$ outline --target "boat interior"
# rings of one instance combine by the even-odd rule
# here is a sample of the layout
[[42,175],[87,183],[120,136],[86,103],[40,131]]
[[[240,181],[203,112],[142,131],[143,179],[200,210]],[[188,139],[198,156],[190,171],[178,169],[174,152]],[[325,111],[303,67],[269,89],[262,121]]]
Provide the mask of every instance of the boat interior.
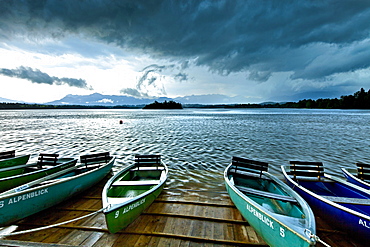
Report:
[[140,159],[136,159],[135,166],[125,172],[114,181],[111,186],[108,190],[108,200],[112,203],[114,200],[114,198],[120,198],[120,203],[125,198],[128,200],[141,194],[144,193],[160,183],[160,181],[164,180],[166,176],[166,172],[164,166],[161,164],[159,155],[145,155],[145,157],[141,154]]
[[252,161],[247,159],[237,157],[233,157],[232,166],[230,167],[228,175],[230,180],[236,187],[240,191],[251,199],[271,212],[283,215],[292,216],[298,218],[305,218],[304,214],[296,199],[288,194],[273,180],[263,175],[263,171],[267,171],[268,167],[268,163]]

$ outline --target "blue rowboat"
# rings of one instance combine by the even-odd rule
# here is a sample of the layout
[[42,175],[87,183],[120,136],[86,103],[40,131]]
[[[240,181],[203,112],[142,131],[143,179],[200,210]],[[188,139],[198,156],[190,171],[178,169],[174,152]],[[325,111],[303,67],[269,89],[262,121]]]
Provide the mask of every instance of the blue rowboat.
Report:
[[22,155],[16,156],[15,154],[15,150],[12,151],[0,152],[0,169],[2,168],[15,166],[25,164],[27,163],[30,157],[30,155]]
[[81,164],[31,182],[9,190],[0,194],[0,226],[5,226],[55,205],[91,187],[105,177],[111,170],[114,164],[115,158],[110,156],[109,153],[104,153],[100,154],[80,156]]
[[268,164],[264,162],[256,161],[238,157],[233,157],[231,164],[225,170],[224,177],[226,188],[233,202],[243,216],[268,245],[273,246],[313,246],[317,243],[315,237],[316,231],[315,218],[308,204],[295,192],[288,186],[280,180],[268,172]]
[[102,200],[106,222],[108,229],[111,233],[115,233],[131,224],[147,207],[149,207],[162,191],[167,179],[168,169],[161,159],[160,155],[135,155],[135,164],[128,166],[120,171],[107,182],[103,189],[102,196]]
[[75,165],[77,163],[77,159],[71,158],[62,158],[58,159],[58,154],[45,154],[41,153],[39,156],[38,162],[35,163],[13,166],[0,169],[0,192],[3,192],[18,186],[32,181],[54,173]]
[[370,191],[339,178],[324,173],[324,168],[322,162],[313,162],[291,161],[289,166],[281,166],[282,170],[288,184],[304,198],[309,204],[315,213],[325,220],[332,223],[336,227],[348,233],[350,236],[360,240],[367,240],[370,235]]
[[355,168],[341,168],[342,172],[346,178],[348,182],[352,183],[359,186],[370,190],[370,164],[358,163],[356,163],[357,169]]

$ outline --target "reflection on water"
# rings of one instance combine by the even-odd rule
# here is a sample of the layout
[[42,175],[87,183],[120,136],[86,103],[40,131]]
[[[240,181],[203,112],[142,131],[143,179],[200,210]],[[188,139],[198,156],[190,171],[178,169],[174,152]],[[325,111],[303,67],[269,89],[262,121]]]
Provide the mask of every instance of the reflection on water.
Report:
[[[132,162],[135,154],[160,154],[171,169],[168,185],[173,188],[183,188],[185,184],[201,185],[201,189],[221,190],[223,185],[222,172],[233,156],[238,156],[270,162],[273,173],[280,173],[279,166],[287,163],[291,160],[322,161],[330,173],[339,174],[339,167],[354,166],[354,162],[370,163],[370,143],[368,139],[369,129],[370,111],[350,110],[259,109],[187,109],[174,111],[138,110],[40,110],[0,111],[1,137],[2,144],[0,151],[15,150],[19,153],[32,153],[35,159],[40,152],[56,152],[63,156],[78,156],[86,153],[108,151],[117,156],[117,167]],[[118,124],[121,119],[124,124]],[[204,170],[211,171],[204,174]]]

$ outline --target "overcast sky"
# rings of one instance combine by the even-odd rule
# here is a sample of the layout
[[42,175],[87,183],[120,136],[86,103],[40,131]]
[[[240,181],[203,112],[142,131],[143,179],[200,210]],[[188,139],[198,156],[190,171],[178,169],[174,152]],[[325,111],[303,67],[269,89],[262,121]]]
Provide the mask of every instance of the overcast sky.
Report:
[[0,0],[0,97],[16,100],[41,103],[59,99],[68,94],[87,94],[98,93],[114,95],[129,95],[139,97],[165,96],[170,97],[205,94],[222,94],[230,96],[245,96],[245,102],[294,101],[305,98],[331,98],[352,94],[361,88],[370,89],[370,0],[299,1],[270,0],[208,0],[148,0],[63,1],[57,0]]

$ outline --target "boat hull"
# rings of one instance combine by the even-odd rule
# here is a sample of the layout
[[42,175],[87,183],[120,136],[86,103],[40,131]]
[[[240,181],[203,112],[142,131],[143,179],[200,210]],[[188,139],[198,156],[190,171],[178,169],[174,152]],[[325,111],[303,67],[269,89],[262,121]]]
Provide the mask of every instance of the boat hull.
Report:
[[[140,168],[145,170],[140,171],[138,167],[141,166],[137,163],[129,166],[121,170],[106,183],[103,189],[102,198],[106,222],[109,232],[115,233],[125,228],[141,215],[141,213],[152,204],[162,191],[167,180],[168,170],[167,166],[160,160],[158,164],[148,170],[142,167]],[[119,185],[116,187],[115,183],[123,181],[126,185]],[[137,176],[145,179],[143,180],[136,180]],[[126,184],[134,181],[135,184],[131,185]],[[145,180],[150,183],[146,185]],[[153,180],[156,183],[152,183]]]
[[10,194],[7,192],[0,194],[0,226],[6,226],[16,221],[41,211],[57,204],[89,188],[101,180],[110,172],[114,162],[114,158],[103,166],[85,173],[66,179],[59,179],[62,181],[57,181],[51,184],[38,186],[34,188],[26,189],[19,192]]
[[[350,234],[350,236],[356,238],[356,239],[367,240],[370,235],[370,216],[350,209],[346,207],[346,204],[336,203],[326,199],[319,195],[313,192],[303,183],[298,184],[287,175],[283,168],[283,172],[286,179],[288,185],[292,187],[295,191],[303,197],[311,207],[315,214],[319,216],[324,220],[331,223],[335,227],[344,231]],[[370,213],[370,206],[363,205],[358,207],[364,212]],[[315,183],[313,182],[305,182],[308,183]]]
[[145,196],[137,198],[129,203],[123,205],[113,210],[104,212],[109,232],[115,233],[125,228],[130,224],[136,219],[137,219],[144,210],[149,207],[160,194],[163,190],[164,184],[159,187],[151,193]]
[[0,168],[10,167],[19,165],[26,164],[28,161],[30,157],[30,155],[25,155],[21,156],[17,156],[12,158],[4,159],[0,160]]
[[347,169],[341,168],[343,173],[343,174],[347,180],[347,181],[351,183],[359,186],[365,189],[366,189],[370,190],[370,184],[366,182],[361,180],[358,178],[352,173],[351,173],[349,169]]
[[313,246],[312,243],[307,241],[300,236],[293,232],[291,228],[278,220],[269,213],[264,210],[261,210],[258,204],[254,203],[253,200],[248,200],[248,197],[243,197],[232,188],[226,182],[226,188],[231,199],[237,208],[243,216],[255,230],[264,240],[268,245],[273,246],[291,246],[293,242],[295,246],[299,247],[308,246]]

